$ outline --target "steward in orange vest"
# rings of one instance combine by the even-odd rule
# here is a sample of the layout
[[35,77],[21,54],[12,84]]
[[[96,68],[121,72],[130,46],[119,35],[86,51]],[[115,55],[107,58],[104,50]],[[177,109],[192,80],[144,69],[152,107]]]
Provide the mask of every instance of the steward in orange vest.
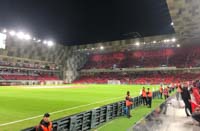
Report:
[[147,96],[147,104],[149,108],[151,108],[152,102],[152,97],[153,95],[149,88],[148,87]]
[[147,105],[147,103],[146,92],[145,87],[143,87],[141,96],[142,96],[143,105]]
[[131,92],[127,91],[127,95],[125,99],[126,101],[127,113],[127,117],[130,118],[131,117],[130,112],[132,104],[133,104],[132,99],[130,95],[130,93]]
[[52,131],[53,126],[52,128],[52,121],[51,123],[49,116],[50,118],[50,114],[49,113],[45,113],[43,118],[40,123],[38,129],[35,130],[38,131]]

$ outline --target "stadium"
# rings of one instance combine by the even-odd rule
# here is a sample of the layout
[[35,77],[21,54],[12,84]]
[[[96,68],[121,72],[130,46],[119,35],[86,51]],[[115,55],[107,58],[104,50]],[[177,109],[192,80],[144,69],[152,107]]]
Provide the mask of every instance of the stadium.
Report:
[[[173,129],[179,131],[198,131],[200,128],[197,124],[186,124],[186,121],[194,121],[192,117],[186,117],[184,108],[176,108],[171,101],[175,100],[175,95],[178,91],[178,85],[185,84],[191,86],[193,82],[200,80],[200,47],[199,43],[200,25],[200,0],[152,0],[157,6],[161,6],[161,13],[170,15],[169,28],[173,28],[174,32],[166,34],[155,34],[151,36],[143,36],[136,32],[131,32],[123,37],[110,40],[104,40],[74,45],[67,45],[48,39],[43,39],[30,35],[29,33],[4,27],[0,27],[0,114],[0,131],[34,131],[45,113],[49,113],[52,124],[52,131],[121,131],[129,130],[142,131],[168,131]],[[151,99],[153,99],[151,108],[147,108],[142,101],[142,91],[143,87],[148,88],[152,91]],[[127,118],[126,100],[125,99],[127,91],[130,91],[131,99],[132,103],[131,108],[131,113],[132,117]],[[160,99],[160,86],[167,87],[170,89],[169,100]],[[168,105],[167,115],[159,114],[163,107]],[[198,97],[200,95],[197,93],[194,100],[198,107],[200,105]],[[162,9],[163,6],[168,9]],[[193,116],[193,112],[189,115]]]

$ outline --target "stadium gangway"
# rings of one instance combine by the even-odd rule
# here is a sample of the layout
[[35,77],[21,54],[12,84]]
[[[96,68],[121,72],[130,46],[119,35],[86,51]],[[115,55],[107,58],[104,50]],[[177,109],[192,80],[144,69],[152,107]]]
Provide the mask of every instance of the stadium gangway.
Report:
[[[123,101],[121,101],[106,105],[92,110],[76,114],[55,120],[51,123],[53,123],[53,131],[87,131],[97,127],[117,117],[120,117],[126,115],[125,108],[126,108],[124,99]],[[133,104],[132,108],[133,109],[141,105],[142,104],[142,100],[141,96],[138,96],[133,98]],[[32,127],[21,130],[22,131],[35,131],[35,127]],[[155,91],[154,93],[153,91],[153,98],[158,97],[159,95],[159,91]]]

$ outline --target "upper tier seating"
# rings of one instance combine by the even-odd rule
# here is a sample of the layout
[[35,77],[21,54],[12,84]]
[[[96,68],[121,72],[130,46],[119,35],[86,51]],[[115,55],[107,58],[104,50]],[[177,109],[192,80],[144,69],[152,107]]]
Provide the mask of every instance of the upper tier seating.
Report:
[[11,62],[1,61],[0,59],[0,66],[9,67],[18,67],[23,68],[38,69],[47,69],[52,70],[59,69],[57,68],[59,67],[54,64],[48,65],[46,68],[46,65],[42,64],[32,64],[28,63],[16,62]]
[[199,46],[195,47],[172,48],[169,48],[157,50],[143,50],[122,52],[118,52],[102,54],[91,54],[87,62],[83,68],[84,69],[90,69],[94,68],[98,69],[105,68],[105,69],[112,68],[121,68],[142,67],[154,67],[167,66],[171,67],[174,66],[179,68],[188,67],[200,66],[200,48]]

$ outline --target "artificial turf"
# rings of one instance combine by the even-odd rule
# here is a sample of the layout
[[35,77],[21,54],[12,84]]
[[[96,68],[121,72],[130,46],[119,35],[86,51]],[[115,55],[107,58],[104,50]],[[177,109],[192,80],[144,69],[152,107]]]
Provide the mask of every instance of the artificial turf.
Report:
[[[127,91],[131,91],[131,97],[138,96],[140,91],[143,86],[141,85],[96,85],[61,85],[65,88],[34,88],[22,86],[14,87],[0,87],[0,105],[1,103],[0,110],[0,131],[17,131],[24,128],[32,126],[37,125],[41,119],[43,114],[47,112],[52,113],[52,112],[61,111],[51,115],[51,120],[56,119],[73,114],[85,111],[111,103],[122,100],[124,99]],[[147,112],[145,107],[144,111],[140,110],[132,116],[136,116],[131,118],[132,119],[136,117],[141,118]],[[28,120],[22,121],[3,126],[2,124],[30,118],[35,116],[39,117]],[[157,90],[159,86],[153,85],[149,85],[145,88],[151,88]],[[120,122],[125,120],[119,120]],[[124,127],[122,130],[125,129],[125,124]]]

